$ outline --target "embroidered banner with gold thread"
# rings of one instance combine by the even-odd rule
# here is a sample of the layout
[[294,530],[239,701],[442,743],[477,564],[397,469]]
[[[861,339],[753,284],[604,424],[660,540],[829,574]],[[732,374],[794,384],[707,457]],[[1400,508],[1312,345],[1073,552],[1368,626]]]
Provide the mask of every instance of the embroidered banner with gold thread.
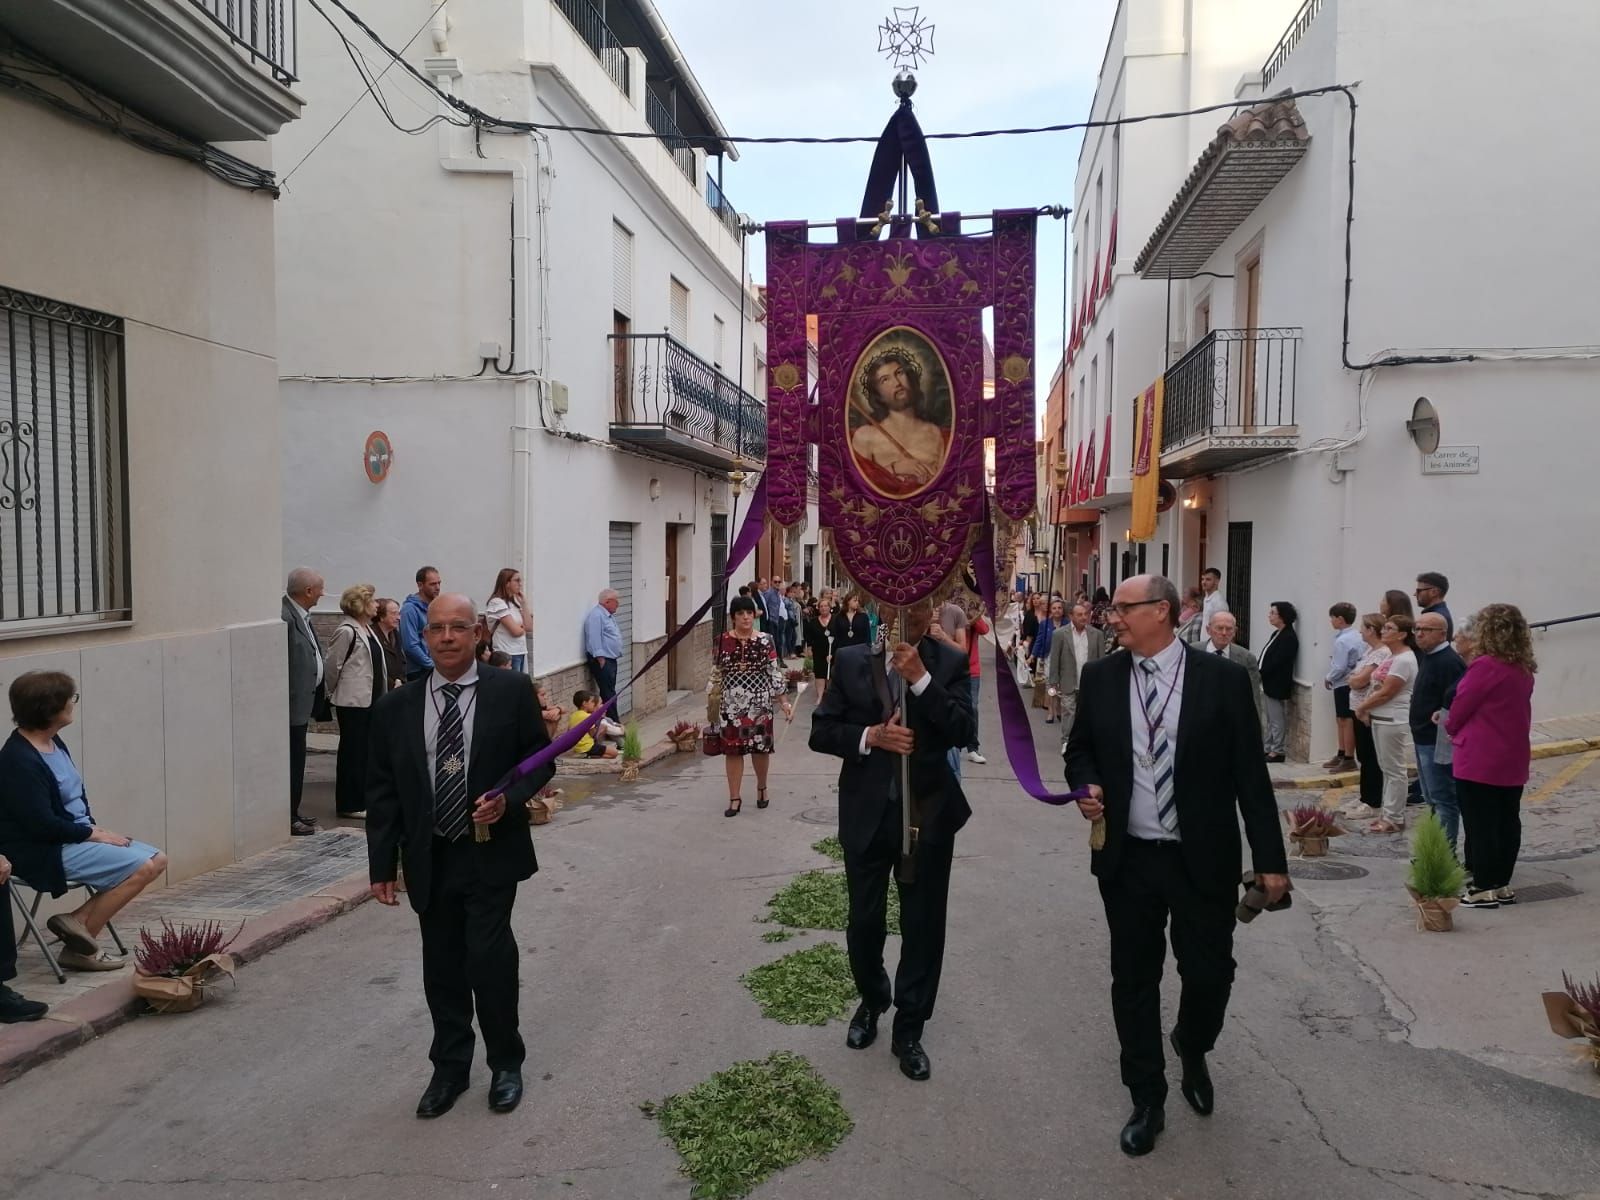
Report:
[[[887,240],[859,240],[855,219],[838,222],[836,240],[812,242],[805,223],[767,224],[768,416],[768,509],[777,522],[790,527],[805,519],[810,447],[817,446],[820,519],[844,568],[863,589],[883,603],[902,606],[929,596],[960,568],[985,521],[985,438],[996,440],[994,505],[1018,521],[1033,512],[1035,497],[1034,306],[1035,210],[996,212],[989,233],[963,236],[957,214],[942,214],[913,241],[910,219],[894,219]],[[995,393],[985,399],[983,309],[993,307]],[[807,317],[817,317],[817,380],[807,380]],[[816,404],[809,403],[810,383],[816,384]]]

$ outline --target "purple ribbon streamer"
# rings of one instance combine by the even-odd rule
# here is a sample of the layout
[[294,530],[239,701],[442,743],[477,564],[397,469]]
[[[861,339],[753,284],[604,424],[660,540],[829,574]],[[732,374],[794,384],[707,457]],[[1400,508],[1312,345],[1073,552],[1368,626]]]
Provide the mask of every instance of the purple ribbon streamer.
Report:
[[[717,597],[714,589],[712,595],[672,633],[654,655],[604,704],[587,719],[558,736],[546,746],[518,764],[489,793],[490,797],[499,796],[517,780],[549,764],[574,747],[610,713],[620,696],[658,663],[690,633],[709,612]],[[733,572],[755,548],[763,534],[767,503],[767,476],[764,472],[750,498],[750,506],[736,538],[729,550],[722,583],[728,584]]]
[[[994,664],[997,698],[1007,759],[1020,785],[1032,798],[1051,805],[1063,805],[1088,798],[1090,793],[1086,787],[1062,793],[1051,792],[1042,781],[1037,762],[1036,751],[1026,705],[1016,682],[1010,663],[996,633]],[[972,556],[982,601],[993,622],[996,618],[995,604],[998,594],[994,555],[994,531],[986,499],[984,524]]]

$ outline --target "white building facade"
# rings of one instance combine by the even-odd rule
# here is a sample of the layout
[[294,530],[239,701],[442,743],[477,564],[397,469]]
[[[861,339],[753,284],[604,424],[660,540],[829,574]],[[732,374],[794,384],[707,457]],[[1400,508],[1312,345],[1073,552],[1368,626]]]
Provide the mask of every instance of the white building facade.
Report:
[[[1132,260],[1148,231],[1153,229],[1198,152],[1230,113],[1210,114],[1086,130],[1074,186],[1072,320],[1065,458],[1052,469],[1064,469],[1073,497],[1063,542],[1069,589],[1114,588],[1117,580],[1142,571],[1167,572],[1182,580],[1199,571],[1180,563],[1175,527],[1169,515],[1150,542],[1129,544],[1134,396],[1148,384],[1150,363],[1159,370],[1173,333],[1166,318],[1166,285],[1137,278]],[[1240,80],[1259,68],[1299,0],[1120,0],[1114,19],[1089,118],[1097,121],[1203,107],[1232,99]]]
[[[479,131],[447,123],[414,138],[393,129],[367,98],[339,118],[365,87],[327,26],[302,31],[303,90],[316,113],[282,152],[294,169],[279,216],[286,558],[321,570],[331,589],[362,580],[397,598],[410,590],[417,566],[436,565],[447,588],[486,602],[499,568],[522,570],[533,613],[529,670],[564,695],[585,683],[580,626],[602,587],[621,592],[625,679],[706,599],[747,505],[728,481],[765,461],[764,360],[758,297],[747,284],[737,217],[721,192],[722,127],[650,0],[611,2],[604,17],[585,0],[487,0],[473,4],[409,0],[365,13],[381,36],[440,88],[502,119],[599,128],[634,137]],[[627,699],[636,712],[661,707],[670,690],[699,690],[707,678],[715,613]],[[381,85],[400,123],[414,127],[448,109],[397,67]],[[393,455],[369,475],[363,449],[376,432]]]
[[[1567,147],[1600,144],[1600,119],[1580,93],[1583,66],[1600,50],[1600,29],[1584,4],[1552,5],[1540,23],[1486,0],[1453,6],[1448,22],[1426,9],[1367,0],[1309,0],[1295,9],[1237,91],[1238,116],[1200,143],[1154,209],[1125,224],[1121,260],[1136,272],[1139,295],[1154,292],[1166,339],[1117,342],[1120,403],[1165,377],[1161,474],[1177,485],[1177,503],[1162,517],[1153,545],[1163,545],[1180,583],[1214,564],[1253,645],[1265,635],[1267,606],[1284,599],[1299,608],[1301,649],[1291,755],[1318,759],[1335,748],[1331,695],[1322,686],[1331,640],[1326,611],[1337,600],[1374,612],[1385,589],[1412,590],[1418,572],[1443,572],[1451,582],[1448,602],[1458,620],[1490,601],[1515,602],[1536,623],[1600,609],[1600,568],[1588,553],[1587,503],[1581,498],[1591,445],[1600,433],[1600,306],[1592,289],[1600,251],[1587,233],[1600,167]],[[1591,665],[1600,649],[1600,621],[1557,624],[1540,633],[1536,719],[1600,710],[1600,692]],[[1526,120],[1513,98],[1521,88],[1570,90],[1548,102],[1571,117],[1558,130]],[[1356,133],[1352,147],[1350,100],[1341,93],[1283,98],[1333,84],[1355,84]],[[1112,462],[1130,461],[1125,433]],[[1125,523],[1116,509],[1105,514],[1111,530]]]
[[279,609],[282,592],[271,160],[266,141],[296,116],[293,0],[260,0],[252,28],[242,7],[173,0],[108,5],[87,0],[2,0],[0,21],[0,331],[0,687],[33,668],[66,671],[79,682],[76,721],[64,732],[101,825],[166,848],[174,882],[270,847],[288,836],[286,644]]

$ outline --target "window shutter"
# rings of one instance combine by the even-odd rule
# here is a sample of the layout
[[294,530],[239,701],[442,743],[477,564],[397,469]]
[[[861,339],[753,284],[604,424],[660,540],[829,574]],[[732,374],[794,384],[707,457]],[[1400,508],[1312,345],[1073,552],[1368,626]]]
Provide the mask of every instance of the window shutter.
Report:
[[613,221],[613,306],[616,311],[631,317],[632,313],[633,279],[633,234],[618,222]]
[[669,333],[681,343],[688,344],[688,333],[689,289],[675,278],[670,280],[670,312]]
[[724,362],[724,357],[726,333],[726,323],[719,317],[713,317],[714,338],[713,343],[713,364],[720,368]]

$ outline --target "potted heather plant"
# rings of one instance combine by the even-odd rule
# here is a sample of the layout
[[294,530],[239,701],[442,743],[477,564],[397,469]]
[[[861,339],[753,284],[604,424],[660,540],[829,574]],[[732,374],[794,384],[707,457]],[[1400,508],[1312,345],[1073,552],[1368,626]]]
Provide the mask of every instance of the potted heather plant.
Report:
[[1591,984],[1576,981],[1563,971],[1564,991],[1543,993],[1542,997],[1552,1031],[1562,1038],[1582,1039],[1584,1044],[1573,1048],[1580,1059],[1587,1061],[1600,1073],[1600,975]]
[[1313,804],[1299,806],[1285,814],[1289,829],[1289,839],[1297,844],[1300,857],[1318,857],[1327,855],[1329,839],[1345,832],[1337,823],[1336,816],[1332,811]]
[[697,747],[700,734],[699,728],[695,723],[688,721],[679,721],[668,732],[668,736],[678,752],[693,752]]
[[233,936],[227,937],[220,923],[213,921],[175,926],[162,917],[160,930],[153,934],[149,929],[141,929],[139,945],[135,947],[135,994],[145,999],[157,1013],[192,1011],[203,1001],[205,989],[223,975],[233,978],[235,966],[233,957],[225,952],[242,930],[243,922]]
[[642,743],[638,727],[635,722],[630,722],[625,729],[622,747],[622,766],[621,777],[624,782],[633,782],[639,778],[643,755]]
[[1465,872],[1459,863],[1436,816],[1429,811],[1418,821],[1412,841],[1411,869],[1406,887],[1418,909],[1418,930],[1441,932],[1453,930],[1452,910],[1458,904],[1465,881]]

